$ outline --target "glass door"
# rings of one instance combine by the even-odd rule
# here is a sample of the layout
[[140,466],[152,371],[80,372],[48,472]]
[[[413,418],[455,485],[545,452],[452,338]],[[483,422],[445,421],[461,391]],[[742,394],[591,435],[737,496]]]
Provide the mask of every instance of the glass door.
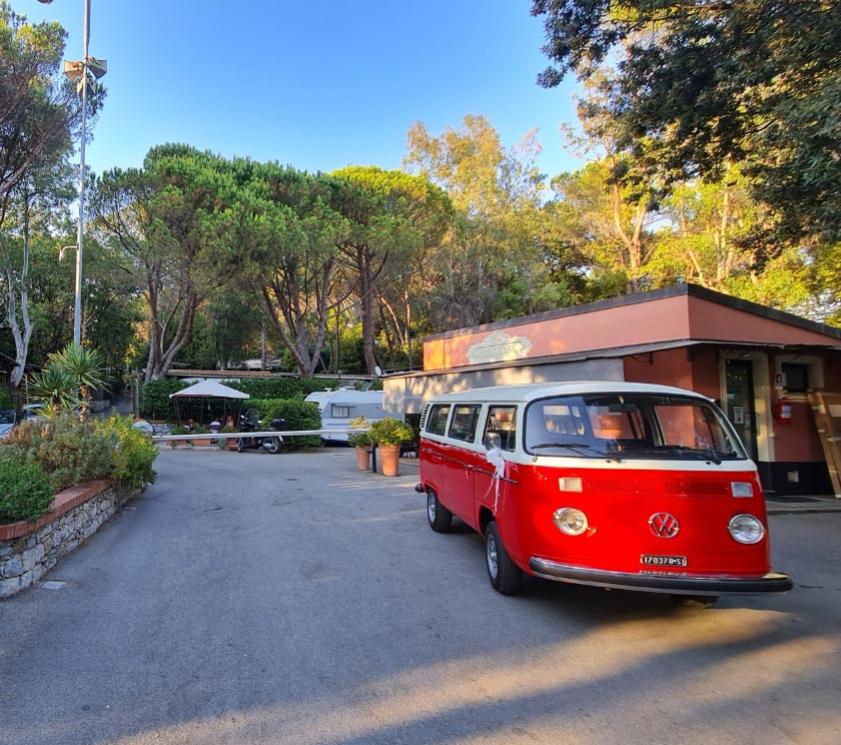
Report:
[[751,458],[755,461],[757,457],[757,441],[752,362],[743,360],[726,360],[726,414],[736,430]]

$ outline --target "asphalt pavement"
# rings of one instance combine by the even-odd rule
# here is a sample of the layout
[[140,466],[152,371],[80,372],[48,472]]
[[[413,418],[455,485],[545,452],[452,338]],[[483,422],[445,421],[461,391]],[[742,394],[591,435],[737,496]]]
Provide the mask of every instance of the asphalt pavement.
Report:
[[158,482],[36,586],[0,604],[0,742],[4,745],[169,744],[428,745],[435,743],[552,744],[717,743],[841,743],[841,514],[790,514],[771,517],[774,566],[792,573],[797,587],[787,596],[725,598],[713,609],[677,609],[668,598],[531,581],[521,598],[500,597],[487,583],[481,539],[465,529],[444,536],[426,526],[423,495],[414,492],[415,474],[392,480],[354,470],[354,454],[348,449],[281,455],[178,450],[161,452]]

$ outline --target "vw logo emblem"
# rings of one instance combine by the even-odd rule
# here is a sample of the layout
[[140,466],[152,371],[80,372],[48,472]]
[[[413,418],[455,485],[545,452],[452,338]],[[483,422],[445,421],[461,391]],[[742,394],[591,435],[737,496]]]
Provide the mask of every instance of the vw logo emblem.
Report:
[[664,512],[660,512],[652,515],[649,519],[648,523],[651,530],[654,535],[660,538],[673,538],[680,532],[680,525],[678,519],[669,513]]

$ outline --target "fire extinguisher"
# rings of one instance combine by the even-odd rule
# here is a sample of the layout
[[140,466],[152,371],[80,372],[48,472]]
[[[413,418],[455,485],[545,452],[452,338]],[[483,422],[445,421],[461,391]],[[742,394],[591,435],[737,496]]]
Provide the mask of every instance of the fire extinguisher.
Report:
[[772,406],[772,415],[775,421],[781,424],[790,424],[792,419],[792,410],[791,403],[783,397],[774,400]]

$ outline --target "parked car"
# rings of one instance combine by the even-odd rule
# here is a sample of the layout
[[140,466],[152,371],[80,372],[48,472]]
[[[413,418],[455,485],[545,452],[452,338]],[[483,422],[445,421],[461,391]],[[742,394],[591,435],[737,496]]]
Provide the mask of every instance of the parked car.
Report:
[[0,409],[0,439],[6,438],[17,423],[18,419],[17,412],[12,409]]
[[44,406],[42,403],[31,403],[23,406],[20,413],[20,421],[33,420],[39,421],[45,419]]

